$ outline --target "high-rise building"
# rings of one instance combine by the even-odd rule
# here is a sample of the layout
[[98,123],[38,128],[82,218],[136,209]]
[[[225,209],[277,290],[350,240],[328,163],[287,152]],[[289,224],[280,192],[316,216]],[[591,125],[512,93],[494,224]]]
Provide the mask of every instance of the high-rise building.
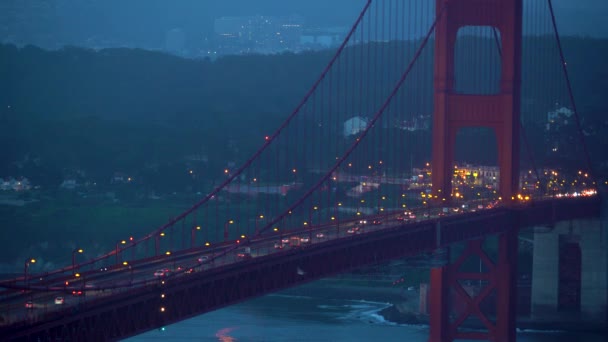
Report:
[[298,51],[300,48],[300,39],[302,34],[303,22],[303,18],[298,16],[281,17],[263,16],[246,16],[242,17],[224,17],[216,19],[214,25],[215,34],[218,51],[222,54],[232,54],[255,53],[269,54],[287,51]]

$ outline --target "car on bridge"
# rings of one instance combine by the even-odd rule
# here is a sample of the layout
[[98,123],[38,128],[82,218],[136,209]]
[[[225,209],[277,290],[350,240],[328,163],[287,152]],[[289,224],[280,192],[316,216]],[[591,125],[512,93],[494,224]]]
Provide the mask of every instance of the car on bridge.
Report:
[[63,305],[64,303],[64,297],[59,296],[54,299],[54,303],[57,305]]
[[308,237],[300,237],[300,241],[302,244],[306,244],[310,243],[310,238]]
[[320,232],[316,234],[316,238],[321,239],[325,238],[325,234],[321,232]]
[[168,269],[159,269],[154,272],[154,276],[157,277],[165,277],[170,275],[171,273],[172,272]]
[[205,255],[201,256],[196,260],[200,263],[203,263],[208,261],[210,260],[209,256]]
[[282,249],[284,248],[284,244],[280,242],[276,242],[275,244],[274,242],[274,248],[277,249]]
[[300,247],[301,245],[301,241],[300,237],[299,237],[294,236],[289,239],[290,243],[289,241],[291,247]]
[[33,302],[31,301],[27,301],[25,304],[25,308],[29,309],[33,309],[35,307]]
[[246,249],[243,250],[237,253],[237,258],[242,259],[251,259],[252,257],[250,250]]
[[360,234],[362,231],[360,227],[352,227],[354,228],[349,228],[347,231],[348,234]]

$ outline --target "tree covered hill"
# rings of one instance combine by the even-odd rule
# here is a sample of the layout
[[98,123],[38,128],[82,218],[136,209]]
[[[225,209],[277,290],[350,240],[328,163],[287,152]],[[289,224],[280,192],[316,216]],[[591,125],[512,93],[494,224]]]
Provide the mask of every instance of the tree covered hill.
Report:
[[[72,47],[50,52],[33,46],[18,48],[12,45],[0,45],[0,144],[4,151],[0,156],[0,176],[28,176],[34,184],[56,186],[68,170],[81,169],[94,181],[105,181],[116,171],[141,173],[143,169],[173,165],[189,154],[206,155],[208,169],[222,169],[228,160],[240,161],[256,147],[249,143],[270,132],[290,113],[331,57],[333,51],[312,52],[300,54],[229,56],[214,61],[184,59],[163,53],[133,49],[109,49],[96,51]],[[586,125],[594,127],[598,133],[607,128],[605,114],[608,110],[604,97],[608,92],[608,40],[565,38],[563,42],[580,113]],[[536,73],[524,87],[524,91],[539,91],[542,98],[548,85],[563,77],[557,67],[551,74]],[[550,38],[538,37],[524,41],[524,60],[543,61],[533,57],[548,53],[544,49]],[[588,139],[597,162],[608,145],[606,134],[595,134]],[[523,72],[531,74],[543,66],[524,64]],[[234,151],[235,144],[241,147],[237,156]],[[425,58],[421,63],[432,63],[432,58]]]

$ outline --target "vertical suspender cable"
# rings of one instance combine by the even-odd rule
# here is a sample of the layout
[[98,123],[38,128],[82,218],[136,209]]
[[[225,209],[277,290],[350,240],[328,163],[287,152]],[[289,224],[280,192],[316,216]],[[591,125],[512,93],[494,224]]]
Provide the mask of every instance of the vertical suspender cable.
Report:
[[566,81],[568,92],[569,98],[573,108],[577,129],[579,133],[580,143],[582,145],[588,170],[592,180],[595,184],[595,180],[591,161],[590,157],[584,136],[582,127],[580,122],[579,113],[577,109],[572,89],[571,83],[567,69],[567,65],[564,56],[559,33],[557,27],[555,17],[551,0],[547,0],[551,17],[551,21],[553,29],[559,52],[560,59],[564,76]]

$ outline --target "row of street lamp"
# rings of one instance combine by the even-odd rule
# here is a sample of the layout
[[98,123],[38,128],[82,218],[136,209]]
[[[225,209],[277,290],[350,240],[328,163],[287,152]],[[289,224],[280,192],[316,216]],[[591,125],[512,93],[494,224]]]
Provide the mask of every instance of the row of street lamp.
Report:
[[[76,258],[77,254],[83,254],[85,249],[77,248],[72,251],[72,274],[78,277],[80,275],[76,269]],[[120,264],[120,253],[126,244],[127,246],[127,240],[120,240],[116,242],[115,251],[116,264]],[[31,264],[36,263],[36,259],[32,258],[25,259],[24,268],[24,279],[27,288],[29,284],[28,270]],[[224,223],[224,239],[225,241],[229,240],[229,226],[235,224],[234,220],[230,219]],[[313,212],[318,210],[320,208],[315,205],[309,209],[308,221],[303,223],[311,228],[312,228],[313,222],[312,218]],[[196,225],[191,228],[191,247],[195,247],[196,235],[196,231],[202,230],[200,225]],[[257,233],[259,229],[258,224],[259,221],[265,218],[264,214],[260,214],[255,217],[255,232]],[[158,237],[162,237],[166,235],[162,231],[157,238],[156,245],[158,250],[159,245]],[[133,242],[133,237],[129,237],[129,241]],[[337,206],[341,206],[343,203],[337,203]],[[274,231],[278,231],[278,228],[274,228]]]
[[[25,287],[29,287],[29,273],[28,275],[29,268],[31,264],[34,264],[38,261],[34,258],[26,258],[24,264],[24,279]],[[76,254],[81,254],[85,251],[81,248],[77,248],[72,251],[72,274],[78,276],[80,275],[76,272]]]

